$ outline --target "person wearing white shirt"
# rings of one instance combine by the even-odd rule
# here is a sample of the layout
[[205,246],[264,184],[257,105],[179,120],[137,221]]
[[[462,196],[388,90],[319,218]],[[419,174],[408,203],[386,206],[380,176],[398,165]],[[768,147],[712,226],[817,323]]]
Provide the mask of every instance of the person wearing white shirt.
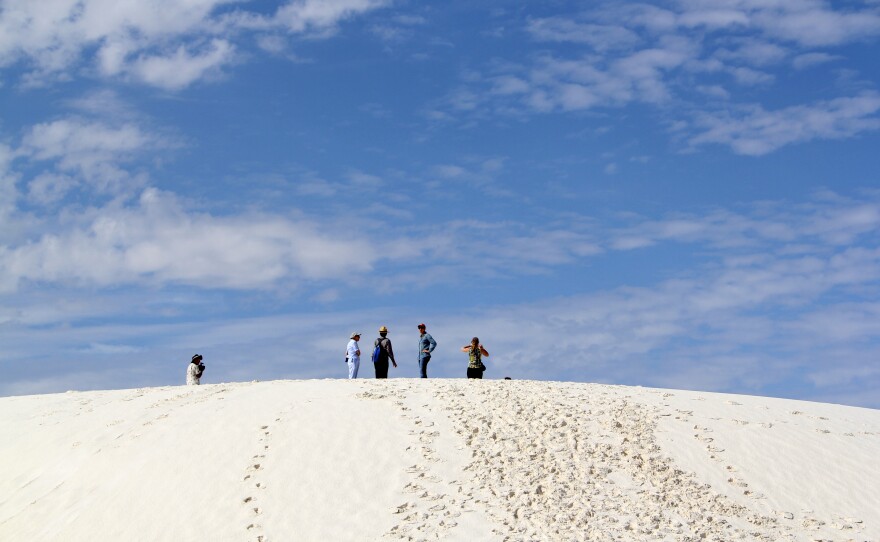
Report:
[[357,377],[360,361],[360,353],[358,342],[361,335],[358,331],[351,334],[349,343],[348,343],[346,351],[346,361],[348,365],[349,374],[348,379],[356,379]]
[[199,354],[195,354],[192,358],[191,362],[187,370],[186,379],[187,385],[200,385],[200,378],[205,370],[205,366],[202,361],[203,357]]

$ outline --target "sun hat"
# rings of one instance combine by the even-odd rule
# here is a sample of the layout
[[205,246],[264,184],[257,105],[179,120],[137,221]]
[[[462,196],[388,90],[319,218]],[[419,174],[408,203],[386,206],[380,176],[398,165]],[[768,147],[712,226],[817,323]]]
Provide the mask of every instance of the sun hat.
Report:
[[361,336],[361,333],[359,332],[355,332],[351,334],[350,339],[353,339],[357,336]]
[[192,362],[195,362],[203,359],[202,355],[198,354],[196,354],[192,356]]
[[387,333],[388,331],[387,327],[383,325],[383,326],[380,327],[378,331],[380,332],[378,333]]

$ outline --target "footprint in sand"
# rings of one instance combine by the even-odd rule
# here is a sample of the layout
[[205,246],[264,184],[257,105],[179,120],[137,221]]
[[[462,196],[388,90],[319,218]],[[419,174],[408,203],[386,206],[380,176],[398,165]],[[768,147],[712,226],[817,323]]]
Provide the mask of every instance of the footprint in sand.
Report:
[[[269,424],[259,426],[260,434],[257,439],[258,445],[261,449],[259,452],[253,455],[251,459],[260,461],[251,463],[246,469],[247,474],[241,480],[253,485],[250,487],[260,490],[265,489],[265,483],[259,479],[265,468],[264,463],[267,451],[271,448],[266,442],[271,433]],[[262,515],[263,511],[261,507],[256,505],[258,499],[252,495],[246,495],[241,502],[248,507],[248,513],[254,516],[258,516]],[[256,536],[256,541],[261,541],[265,540],[265,536],[262,532],[262,526],[255,523],[249,523],[245,529],[250,533]],[[282,418],[276,418],[277,422]]]

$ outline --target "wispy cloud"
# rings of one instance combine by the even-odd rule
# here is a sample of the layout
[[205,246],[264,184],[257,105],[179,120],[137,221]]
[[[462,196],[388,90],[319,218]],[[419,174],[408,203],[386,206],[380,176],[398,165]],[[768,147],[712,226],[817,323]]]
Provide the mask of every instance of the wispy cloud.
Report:
[[741,108],[733,113],[703,113],[697,117],[695,123],[700,132],[689,140],[695,146],[710,143],[729,145],[736,153],[757,156],[766,154],[786,145],[820,139],[842,139],[855,136],[863,132],[880,129],[880,94],[873,92],[864,92],[857,96],[842,98],[805,105],[790,107],[775,111],[767,111],[759,105]]
[[313,0],[293,0],[282,5],[271,16],[245,10],[247,3],[234,0],[202,0],[195,2],[131,3],[119,4],[108,10],[102,1],[94,0],[59,0],[50,9],[24,0],[5,0],[0,15],[0,68],[22,62],[30,67],[23,80],[29,85],[42,85],[57,79],[69,78],[83,64],[93,64],[96,72],[107,77],[123,77],[169,90],[178,90],[206,77],[215,76],[235,59],[236,43],[242,33],[253,31],[261,32],[282,30],[290,34],[326,37],[334,34],[340,22],[383,6],[383,0],[347,0],[332,2]]
[[[842,139],[876,129],[871,102],[874,90],[796,105],[770,113],[753,95],[735,109],[734,119],[725,119],[727,108],[718,109],[700,99],[709,91],[727,101],[743,102],[739,95],[754,87],[768,89],[777,83],[777,73],[768,71],[788,63],[799,70],[840,58],[839,46],[880,38],[880,9],[873,5],[841,10],[821,1],[762,4],[732,0],[719,3],[692,0],[655,4],[603,4],[581,13],[527,19],[525,29],[534,41],[546,46],[520,60],[496,63],[486,73],[470,78],[448,95],[443,120],[458,117],[471,120],[490,114],[505,116],[625,108],[635,104],[650,104],[667,115],[674,105],[681,113],[677,121],[696,128],[689,139],[692,144],[711,141],[728,145],[737,153],[761,155],[787,145],[819,139]],[[801,113],[810,117],[800,124],[793,122]]]

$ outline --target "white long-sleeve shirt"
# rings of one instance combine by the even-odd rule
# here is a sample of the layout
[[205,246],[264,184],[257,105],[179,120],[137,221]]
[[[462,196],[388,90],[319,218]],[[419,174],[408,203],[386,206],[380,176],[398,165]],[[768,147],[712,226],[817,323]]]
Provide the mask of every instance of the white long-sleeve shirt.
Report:
[[187,371],[187,375],[186,379],[187,385],[200,385],[200,369],[197,363],[190,363]]
[[351,339],[347,347],[346,354],[347,358],[351,361],[359,361],[360,356],[359,351],[359,347],[358,342],[353,339]]

